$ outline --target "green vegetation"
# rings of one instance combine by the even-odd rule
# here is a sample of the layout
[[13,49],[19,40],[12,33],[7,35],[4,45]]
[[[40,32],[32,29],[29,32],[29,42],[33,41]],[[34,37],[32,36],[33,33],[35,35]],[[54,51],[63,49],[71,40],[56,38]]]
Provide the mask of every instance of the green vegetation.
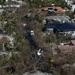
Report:
[[[30,8],[31,7],[37,7],[48,6],[52,6],[53,3],[55,6],[61,6],[63,8],[67,6],[67,3],[66,5],[65,0],[56,0],[58,1],[54,0],[45,0],[47,1],[43,0],[45,1],[40,0],[36,1],[38,0],[32,0],[34,1],[29,1]],[[63,4],[63,5],[62,6],[62,4]]]
[[14,28],[11,24],[7,23],[4,28],[5,32],[8,34],[12,34],[14,30]]
[[[57,44],[60,44],[62,42],[67,42],[71,39],[69,35],[65,37],[64,34],[61,34],[61,36],[58,32],[54,34],[53,32],[48,32],[41,30],[44,28],[43,19],[46,17],[47,13],[42,11],[38,11],[37,7],[47,6],[51,6],[52,2],[53,4],[54,2],[55,6],[60,6],[64,8],[66,5],[63,0],[56,0],[58,1],[52,0],[44,0],[44,2],[40,0],[35,0],[32,2],[29,1],[29,7],[27,4],[27,6],[25,5],[21,7],[16,9],[14,13],[13,12],[13,11],[10,12],[9,10],[5,10],[1,16],[0,14],[0,19],[2,22],[3,26],[2,25],[2,30],[6,32],[4,34],[12,35],[15,39],[14,44],[14,48],[10,48],[10,45],[8,40],[4,38],[2,39],[4,40],[0,40],[0,49],[1,47],[3,48],[2,44],[3,45],[4,43],[6,51],[11,52],[13,53],[7,56],[2,56],[0,59],[1,63],[0,61],[0,67],[5,67],[5,68],[0,69],[0,75],[4,75],[5,72],[6,74],[7,75],[11,75],[12,70],[11,69],[10,67],[13,66],[15,68],[15,72],[13,72],[13,75],[23,75],[23,73],[28,71],[29,72],[36,72],[38,70],[45,72],[53,73],[53,75],[69,75],[69,72],[72,75],[73,75],[72,72],[73,74],[75,70],[73,70],[74,68],[72,67],[71,66],[69,70],[66,69],[68,68],[64,68],[62,67],[66,64],[71,64],[75,63],[74,56],[75,58],[75,52],[73,52],[73,53],[69,55],[61,54],[54,55],[53,52],[54,49],[56,51]],[[36,47],[32,46],[32,48],[29,41],[27,38],[27,34],[31,30],[33,30],[35,35],[31,37],[33,41],[37,46]],[[40,55],[42,56],[37,56],[36,53],[37,55],[38,48],[42,48],[43,50],[42,54]],[[26,14],[30,13],[28,12],[31,12],[31,16],[30,16],[27,21],[27,18],[25,18]],[[27,23],[28,21],[28,25],[24,27],[23,24]],[[5,70],[8,68],[6,67],[4,66],[9,66],[9,71]],[[3,24],[4,21],[8,21],[7,22],[6,24]],[[26,31],[28,28],[29,30],[28,32],[26,32]],[[68,14],[72,12],[68,12],[67,14]],[[12,33],[16,32],[15,33],[15,34]],[[15,53],[18,52],[17,54]],[[4,74],[3,72],[4,70]],[[29,38],[30,40],[30,37]]]
[[0,4],[4,4],[4,0],[0,0]]

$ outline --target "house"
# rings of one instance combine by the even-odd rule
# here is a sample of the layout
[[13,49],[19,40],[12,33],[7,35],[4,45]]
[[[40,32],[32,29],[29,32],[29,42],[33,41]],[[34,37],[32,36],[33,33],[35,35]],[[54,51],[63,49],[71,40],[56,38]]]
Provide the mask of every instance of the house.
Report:
[[75,9],[75,1],[73,0],[66,0],[64,1],[68,4],[67,5],[72,7],[71,10],[73,13]]
[[72,7],[71,11],[74,11],[75,9],[75,5],[72,5]]
[[14,42],[15,40],[13,36],[0,34],[0,39],[3,39],[1,38],[6,37],[8,40],[11,46],[9,47],[13,48],[14,46]]
[[0,52],[0,56],[4,55],[7,56],[12,53],[10,52]]
[[[2,5],[0,5],[0,13],[2,8],[3,9],[6,8],[7,9],[7,8],[10,9],[11,8],[12,9],[21,7],[22,2],[20,4],[19,1],[16,0],[4,0],[4,2],[6,2],[6,4],[2,4]],[[9,4],[9,2],[11,3]],[[11,4],[14,3],[14,4]],[[21,1],[21,0],[20,0]],[[10,1],[11,1],[11,2]],[[12,2],[12,3],[11,2]]]
[[75,23],[75,19],[70,20],[74,23]]
[[[62,33],[64,32],[66,34],[71,34],[71,37],[74,38],[75,38],[75,25],[71,23],[63,22],[65,23],[57,22],[55,23],[46,23],[45,25],[45,29],[49,31],[53,30],[53,32],[57,32]],[[65,34],[65,36],[66,36],[66,35]]]
[[19,54],[21,52],[15,51],[17,52],[12,52],[4,51],[0,51],[0,57],[4,56],[11,57],[12,57],[13,54]]
[[[9,0],[5,0],[5,2],[8,2]],[[10,0],[12,1],[17,1],[15,0]]]
[[60,45],[57,46],[57,52],[59,53],[68,54],[66,53],[71,53],[75,51],[75,40],[71,40],[68,44],[64,44]]
[[42,10],[45,11],[51,11],[57,13],[65,13],[64,9],[63,9],[60,7],[56,7],[52,6],[54,7],[43,7]]
[[69,12],[71,10],[69,8],[65,7],[64,10],[65,12]]
[[44,8],[46,7],[42,8],[42,11],[46,11],[50,14],[55,14],[55,12],[53,8]]
[[66,0],[64,1],[68,4],[66,5],[72,5],[73,1],[71,0]]
[[5,9],[0,9],[0,14],[2,14],[4,10]]
[[60,16],[54,15],[52,16],[46,16],[45,20],[46,19],[50,20],[54,19],[52,20],[63,22],[63,21],[66,22],[71,22],[70,19],[70,17],[65,15]]

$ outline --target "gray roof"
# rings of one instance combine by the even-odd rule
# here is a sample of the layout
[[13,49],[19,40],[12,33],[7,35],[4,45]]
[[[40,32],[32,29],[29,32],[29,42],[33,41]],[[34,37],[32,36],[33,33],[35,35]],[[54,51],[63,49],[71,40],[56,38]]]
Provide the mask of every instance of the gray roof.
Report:
[[27,72],[24,74],[22,75],[54,75],[49,73],[44,73],[39,71],[38,72],[31,74],[28,72]]
[[51,19],[59,21],[63,21],[70,22],[69,18],[70,20],[70,17],[68,16],[65,15],[61,16],[47,16],[46,19],[50,20]]

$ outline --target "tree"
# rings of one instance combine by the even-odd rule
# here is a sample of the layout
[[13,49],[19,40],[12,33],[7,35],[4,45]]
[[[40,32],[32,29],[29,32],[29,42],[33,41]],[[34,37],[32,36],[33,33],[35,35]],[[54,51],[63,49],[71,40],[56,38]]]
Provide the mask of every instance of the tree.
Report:
[[8,34],[12,34],[14,30],[14,27],[9,23],[7,23],[4,28],[5,32]]
[[0,43],[3,47],[3,51],[5,51],[5,45],[8,41],[9,40],[5,37],[4,36],[1,40],[0,38]]
[[4,4],[5,0],[0,0],[0,4]]

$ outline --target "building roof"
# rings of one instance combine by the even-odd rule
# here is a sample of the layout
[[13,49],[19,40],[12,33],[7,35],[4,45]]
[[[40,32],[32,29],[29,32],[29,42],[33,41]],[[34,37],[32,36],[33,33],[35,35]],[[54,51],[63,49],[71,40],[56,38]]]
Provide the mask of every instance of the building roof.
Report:
[[59,49],[61,53],[65,53],[72,52],[74,49],[75,51],[75,46],[65,45],[59,45],[58,48]]
[[72,52],[74,49],[75,51],[75,40],[71,40],[71,43],[73,43],[73,45],[67,44],[68,45],[63,44],[65,45],[58,45],[58,49],[59,49],[61,53],[65,53]]
[[58,45],[58,48],[61,50],[66,51],[64,50],[69,50],[70,48],[70,46],[68,45]]
[[75,40],[71,40],[71,42],[74,46],[75,44]]
[[63,9],[60,7],[45,7],[41,8],[44,10],[48,10],[50,8],[54,9],[56,13],[64,13],[64,9]]
[[45,24],[46,29],[51,28],[55,29],[60,32],[71,31],[75,31],[75,25],[71,23],[66,23],[68,22],[62,23],[59,22],[55,23]]
[[46,19],[51,20],[52,19],[57,21],[61,21],[70,22],[70,17],[65,15],[60,16],[58,15],[53,15],[55,16],[51,15],[53,16],[46,16]]

